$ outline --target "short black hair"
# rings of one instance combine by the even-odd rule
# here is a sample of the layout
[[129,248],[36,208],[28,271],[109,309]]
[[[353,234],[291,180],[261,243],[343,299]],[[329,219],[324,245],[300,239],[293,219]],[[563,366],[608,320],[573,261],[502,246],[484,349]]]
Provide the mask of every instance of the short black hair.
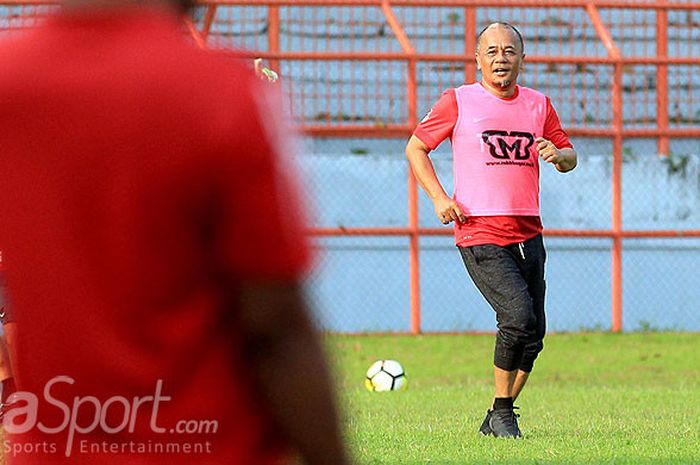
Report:
[[481,30],[477,37],[477,51],[479,48],[479,46],[482,35],[492,26],[497,25],[505,27],[511,29],[517,36],[519,40],[521,47],[521,51],[524,52],[524,41],[522,35],[518,29],[513,25],[509,23],[505,22],[494,22],[489,24]]

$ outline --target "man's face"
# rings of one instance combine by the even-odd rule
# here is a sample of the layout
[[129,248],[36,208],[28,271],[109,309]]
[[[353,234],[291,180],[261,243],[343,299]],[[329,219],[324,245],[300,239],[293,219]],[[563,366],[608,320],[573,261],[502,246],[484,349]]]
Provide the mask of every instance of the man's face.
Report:
[[515,86],[524,56],[520,42],[515,32],[508,27],[500,26],[493,26],[485,31],[482,35],[476,55],[477,64],[482,73],[483,79],[487,84],[497,89],[505,90]]

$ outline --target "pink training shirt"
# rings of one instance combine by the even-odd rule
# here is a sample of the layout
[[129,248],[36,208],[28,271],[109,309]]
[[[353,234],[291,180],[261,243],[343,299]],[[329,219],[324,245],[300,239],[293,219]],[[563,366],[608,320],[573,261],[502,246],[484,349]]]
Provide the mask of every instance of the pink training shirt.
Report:
[[539,216],[539,163],[535,139],[542,136],[547,109],[545,95],[528,88],[520,87],[518,97],[512,100],[504,100],[492,94],[479,84],[472,84],[456,88],[456,98],[459,110],[459,117],[453,133],[454,197],[467,216],[495,216],[502,215],[525,216]]
[[[466,222],[458,225],[457,244],[462,247],[489,243],[503,246],[517,242],[522,242],[542,232],[542,226],[539,216],[515,216],[501,215],[499,216],[468,216]],[[445,91],[416,129],[414,135],[420,139],[433,151],[446,137],[452,139],[459,115],[459,110],[456,98],[456,92],[454,88]],[[560,149],[573,147],[566,133],[562,128],[558,115],[547,97],[547,116],[544,124],[543,137],[552,142]],[[513,96],[503,100],[514,100],[518,98],[519,92],[517,86]]]

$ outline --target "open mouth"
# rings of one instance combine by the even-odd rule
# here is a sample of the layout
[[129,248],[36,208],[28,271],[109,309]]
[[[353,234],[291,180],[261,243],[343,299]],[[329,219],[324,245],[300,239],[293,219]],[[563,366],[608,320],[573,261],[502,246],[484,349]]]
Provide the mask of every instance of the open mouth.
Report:
[[493,70],[493,74],[497,76],[502,77],[508,75],[510,71],[510,69],[506,68],[497,68]]

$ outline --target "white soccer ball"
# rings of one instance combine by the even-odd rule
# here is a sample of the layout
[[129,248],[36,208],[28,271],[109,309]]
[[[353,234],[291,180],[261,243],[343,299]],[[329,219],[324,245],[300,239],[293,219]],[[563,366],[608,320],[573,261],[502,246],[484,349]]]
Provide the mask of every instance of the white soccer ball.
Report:
[[373,363],[368,370],[366,375],[365,384],[366,388],[371,391],[381,392],[399,390],[405,386],[406,382],[406,376],[403,368],[399,362],[392,360],[380,360]]

